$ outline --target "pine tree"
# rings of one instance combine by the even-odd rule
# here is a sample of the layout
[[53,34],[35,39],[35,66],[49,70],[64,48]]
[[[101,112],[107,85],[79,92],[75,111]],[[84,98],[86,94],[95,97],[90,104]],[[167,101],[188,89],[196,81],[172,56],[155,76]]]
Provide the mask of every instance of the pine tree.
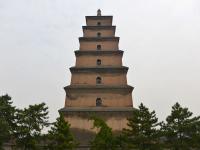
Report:
[[13,135],[16,127],[16,118],[15,113],[16,115],[16,109],[12,105],[11,97],[7,95],[2,95],[4,96],[0,96],[0,150],[1,148],[3,143],[9,141]]
[[199,149],[199,132],[200,130],[198,131],[200,119],[200,117],[192,117],[193,113],[188,110],[188,108],[185,108],[181,107],[179,103],[176,103],[172,108],[171,114],[166,118],[166,123],[164,124],[162,128],[163,128],[164,134],[166,138],[166,147],[167,147],[173,150],[187,150],[193,147],[193,148],[198,147]]
[[10,139],[9,129],[9,125],[8,124],[5,120],[4,118],[0,118],[0,150],[3,150],[3,144]]
[[29,107],[22,110],[18,110],[17,115],[17,128],[16,132],[17,140],[16,138],[17,146],[20,147],[22,149],[27,150],[38,149],[37,145],[38,146],[40,142],[39,140],[41,136],[41,132],[43,128],[48,126],[49,125],[48,120],[48,108],[45,103],[40,103],[42,104],[29,105]]
[[97,129],[98,132],[95,137],[91,142],[91,150],[114,150],[118,148],[118,146],[116,142],[116,138],[114,136],[112,132],[112,129],[106,124],[104,120],[95,116],[92,116],[91,119],[92,120],[94,121],[93,126],[93,127]]
[[159,138],[159,132],[158,128],[160,124],[158,121],[158,119],[156,116],[155,111],[150,112],[148,108],[146,107],[141,103],[139,107],[139,109],[134,109],[133,111],[133,115],[129,118],[128,119],[128,128],[123,130],[123,135],[126,145],[126,147],[131,148],[142,150],[153,150],[160,149]]
[[62,113],[60,113],[60,115],[57,119],[56,121],[51,128],[51,130],[49,130],[48,137],[49,140],[48,149],[53,150],[71,150],[76,148],[78,144],[75,140],[71,132],[70,131],[70,124],[67,122],[66,122]]

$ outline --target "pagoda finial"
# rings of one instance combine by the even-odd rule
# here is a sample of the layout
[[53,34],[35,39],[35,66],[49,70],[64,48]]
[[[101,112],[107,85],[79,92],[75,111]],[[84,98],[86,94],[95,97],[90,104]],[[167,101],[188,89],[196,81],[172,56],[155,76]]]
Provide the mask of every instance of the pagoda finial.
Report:
[[99,8],[97,11],[97,16],[101,16],[101,10]]

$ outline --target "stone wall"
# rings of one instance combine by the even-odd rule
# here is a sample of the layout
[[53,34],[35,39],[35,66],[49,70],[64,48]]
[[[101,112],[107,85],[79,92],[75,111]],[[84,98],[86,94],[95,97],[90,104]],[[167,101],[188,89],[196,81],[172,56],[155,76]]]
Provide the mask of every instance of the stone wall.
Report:
[[99,91],[92,90],[86,91],[88,90],[81,91],[83,90],[78,90],[74,91],[71,91],[69,94],[68,92],[66,98],[65,103],[65,107],[96,107],[96,100],[97,98],[101,98],[102,102],[102,107],[132,107],[132,94],[131,92],[119,90],[115,91],[109,90],[107,91],[103,90],[103,92]]
[[101,61],[101,66],[122,66],[122,55],[115,55],[111,56],[107,55],[102,56],[104,55],[99,56],[85,55],[81,55],[83,56],[78,56],[76,60],[76,66],[79,67],[83,67],[87,66],[88,67],[97,66],[97,59],[100,59]]
[[127,128],[127,119],[125,119],[131,116],[132,114],[131,110],[126,112],[84,112],[68,112],[65,116],[65,120],[69,122],[71,125],[71,130],[76,139],[80,142],[80,145],[89,145],[89,141],[91,141],[94,137],[97,131],[96,129],[93,129],[93,121],[91,120],[90,119],[91,116],[96,115],[105,120],[109,127],[112,127],[113,133],[116,134],[120,133],[120,132],[123,128]]
[[97,49],[97,45],[101,45],[101,49],[104,50],[118,50],[118,41],[95,41],[97,42],[89,41],[80,41],[80,50],[85,50],[89,51],[87,50],[92,50],[96,51]]
[[84,85],[82,84],[89,85],[96,85],[96,79],[97,77],[101,77],[101,84],[104,85],[120,85],[118,86],[122,85],[126,85],[127,84],[126,73],[111,73],[113,74],[107,73],[96,73],[92,72],[94,73],[73,73],[71,79],[71,84],[77,84]]

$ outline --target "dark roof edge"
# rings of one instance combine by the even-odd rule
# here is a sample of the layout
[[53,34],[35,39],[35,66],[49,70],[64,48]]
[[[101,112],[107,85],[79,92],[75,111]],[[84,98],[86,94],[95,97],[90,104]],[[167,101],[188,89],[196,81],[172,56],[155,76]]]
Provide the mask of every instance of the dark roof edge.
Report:
[[131,107],[66,107],[61,109],[60,108],[59,112],[132,112],[136,109],[135,108]]
[[92,29],[96,30],[101,29],[114,29],[115,31],[116,27],[117,26],[82,26],[82,29]]
[[88,89],[104,89],[102,90],[107,89],[111,90],[109,89],[115,90],[113,89],[118,89],[123,90],[121,89],[131,90],[132,93],[133,89],[135,88],[129,85],[121,86],[120,85],[116,86],[113,86],[99,85],[94,86],[96,85],[92,86],[88,85],[69,85],[65,87],[64,86],[65,91],[71,89],[75,89],[73,90],[79,89],[83,89],[81,90]]
[[124,51],[120,50],[116,50],[110,51],[112,50],[108,51],[97,50],[91,51],[78,50],[74,51],[74,52],[76,56],[85,55],[111,55],[109,54],[113,55],[111,54],[116,55],[123,55]]
[[113,19],[113,16],[109,15],[110,16],[85,16],[87,22],[87,19],[99,20],[100,19]]
[[70,69],[71,73],[78,72],[112,72],[110,73],[119,72],[123,72],[127,73],[129,68],[124,66],[120,67],[111,67],[102,66],[98,67],[70,67]]
[[82,41],[119,41],[120,37],[79,37],[79,42]]

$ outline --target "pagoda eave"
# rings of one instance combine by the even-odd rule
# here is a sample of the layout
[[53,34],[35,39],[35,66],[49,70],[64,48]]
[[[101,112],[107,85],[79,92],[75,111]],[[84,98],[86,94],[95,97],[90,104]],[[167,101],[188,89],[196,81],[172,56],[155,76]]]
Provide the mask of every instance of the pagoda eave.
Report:
[[123,85],[119,86],[121,85],[116,86],[116,85],[111,86],[103,85],[99,84],[101,85],[97,85],[91,86],[93,85],[87,86],[89,85],[84,85],[78,84],[80,85],[71,85],[64,87],[64,89],[66,92],[69,91],[74,91],[78,90],[81,91],[79,90],[84,91],[90,90],[99,91],[110,91],[108,90],[117,91],[123,91],[121,92],[125,91],[132,92],[134,88],[135,87],[133,87],[129,85]]
[[87,22],[88,19],[97,20],[111,19],[114,17],[112,16],[85,16]]
[[61,109],[60,108],[59,112],[65,112],[63,113],[68,112],[132,112],[136,109],[132,107],[66,107]]
[[111,30],[109,29],[114,30],[116,29],[116,26],[82,26],[82,29],[86,30],[90,29],[88,30],[100,30],[102,29],[107,30]]
[[97,41],[115,41],[119,42],[119,39],[121,38],[117,37],[79,37],[79,42],[86,41],[92,42]]
[[97,56],[102,55],[123,55],[123,52],[125,51],[119,50],[108,50],[104,51],[102,50],[96,51],[98,50],[91,51],[93,50],[87,51],[83,50],[79,51],[81,50],[78,50],[74,51],[76,56],[89,55],[96,55],[94,56],[99,55]]
[[121,67],[109,67],[103,66],[105,67],[101,66],[97,66],[95,67],[71,67],[70,69],[71,73],[80,73],[78,72],[83,73],[88,73],[86,72],[90,73],[92,72],[101,73],[127,73],[128,71],[128,67],[123,66]]

